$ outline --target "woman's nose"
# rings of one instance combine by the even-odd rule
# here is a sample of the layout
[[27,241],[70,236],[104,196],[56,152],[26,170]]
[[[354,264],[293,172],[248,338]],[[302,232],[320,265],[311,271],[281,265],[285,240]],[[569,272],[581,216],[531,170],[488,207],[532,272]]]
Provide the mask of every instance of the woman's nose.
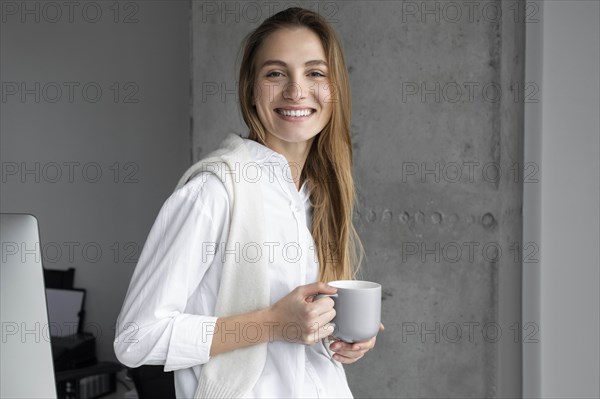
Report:
[[283,93],[283,97],[288,100],[293,101],[298,101],[302,99],[306,98],[308,92],[308,88],[301,79],[296,78],[287,82],[284,88]]

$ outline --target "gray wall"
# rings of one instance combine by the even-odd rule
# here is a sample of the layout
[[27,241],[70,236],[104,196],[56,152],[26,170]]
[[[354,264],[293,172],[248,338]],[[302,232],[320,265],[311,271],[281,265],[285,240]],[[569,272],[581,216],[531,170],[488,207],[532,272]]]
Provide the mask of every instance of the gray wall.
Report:
[[[346,367],[354,394],[360,397],[516,397],[521,395],[521,258],[524,250],[521,246],[523,100],[535,98],[537,88],[524,82],[524,3],[494,1],[474,3],[417,2],[297,1],[329,18],[341,36],[350,73],[353,96],[353,133],[359,206],[355,220],[367,250],[368,260],[363,277],[384,284],[383,322],[387,330],[379,335],[376,349],[357,364]],[[262,20],[293,3],[193,2],[193,148],[195,160],[207,152],[229,131],[245,133],[235,94],[240,45],[243,37]]]
[[[189,162],[189,2],[158,1],[121,3],[116,9],[113,2],[78,2],[71,15],[63,2],[3,2],[1,33],[1,71],[2,93],[0,118],[2,175],[1,212],[31,213],[39,218],[45,267],[58,269],[75,268],[75,286],[87,289],[87,307],[86,330],[98,334],[98,357],[103,360],[115,359],[112,347],[115,320],[120,309],[138,255],[159,209]],[[34,12],[22,14],[25,9]]]
[[536,320],[540,326],[540,342],[523,344],[524,397],[561,398],[565,397],[600,398],[600,323],[599,304],[600,256],[598,245],[600,238],[600,100],[600,46],[597,39],[600,35],[600,3],[585,1],[540,1],[541,21],[527,26],[527,80],[541,82],[540,102],[526,105],[525,162],[539,164],[540,178],[536,184],[526,184],[524,202],[524,242],[538,242],[540,259],[538,264],[523,264],[523,320]]

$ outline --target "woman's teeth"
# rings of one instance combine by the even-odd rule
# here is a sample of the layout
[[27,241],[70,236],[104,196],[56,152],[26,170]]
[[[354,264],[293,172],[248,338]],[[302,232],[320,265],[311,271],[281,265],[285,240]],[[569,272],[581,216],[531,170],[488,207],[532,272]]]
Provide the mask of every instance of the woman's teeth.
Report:
[[279,113],[285,116],[291,116],[296,117],[307,116],[311,114],[313,110],[308,109],[300,110],[290,110],[278,109]]

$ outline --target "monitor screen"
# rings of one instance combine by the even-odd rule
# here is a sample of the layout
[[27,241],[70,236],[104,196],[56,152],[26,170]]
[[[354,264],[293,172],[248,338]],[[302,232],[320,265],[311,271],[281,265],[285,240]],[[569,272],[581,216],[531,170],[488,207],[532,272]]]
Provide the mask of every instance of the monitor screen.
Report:
[[48,310],[49,324],[49,328],[51,337],[63,337],[76,334],[81,331],[81,316],[83,311],[85,295],[85,291],[81,289],[62,289],[46,288],[46,294]]

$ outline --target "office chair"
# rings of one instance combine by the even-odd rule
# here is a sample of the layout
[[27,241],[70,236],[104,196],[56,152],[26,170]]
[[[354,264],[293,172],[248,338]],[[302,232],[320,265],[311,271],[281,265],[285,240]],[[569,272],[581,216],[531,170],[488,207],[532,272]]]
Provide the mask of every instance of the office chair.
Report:
[[129,372],[134,382],[138,395],[139,399],[175,399],[174,377],[173,372],[163,372],[164,366],[158,365],[143,365],[139,367],[129,369]]

